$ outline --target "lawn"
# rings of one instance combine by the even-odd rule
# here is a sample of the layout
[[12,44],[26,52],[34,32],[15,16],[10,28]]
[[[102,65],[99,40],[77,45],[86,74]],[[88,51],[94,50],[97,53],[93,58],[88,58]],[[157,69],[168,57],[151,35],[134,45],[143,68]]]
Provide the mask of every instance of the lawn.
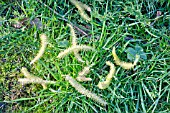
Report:
[[[85,0],[81,0],[82,3],[88,5],[91,10],[85,11],[78,11],[76,4],[69,2],[74,0],[22,0],[8,0],[4,1],[0,1],[0,112],[34,112],[36,113],[47,112],[65,113],[63,112],[88,113],[118,113],[166,113],[170,112],[170,0]],[[91,92],[99,96],[108,103],[104,106],[92,99],[77,91],[76,89],[81,90],[81,86],[75,89],[63,75],[69,75],[76,78],[81,70],[85,67],[91,65],[90,72],[86,75],[93,80],[82,82],[76,81]],[[77,58],[75,54],[71,53],[61,58],[58,57],[59,53],[73,46],[72,42],[73,34],[69,25],[73,26],[77,39],[77,45],[84,45],[96,49],[92,51],[79,51],[79,54],[84,62],[80,62]],[[21,70],[24,66],[31,74],[44,80],[55,81],[55,84],[48,84],[46,89],[40,84],[31,83],[23,85],[18,80],[25,77]],[[133,63],[135,60],[135,55],[138,54],[140,58],[136,65],[129,69],[125,69],[121,66],[117,65],[112,54],[112,50],[115,46],[116,53],[120,60]],[[115,65],[115,72],[107,89],[100,89],[97,83],[105,81],[111,67],[105,63],[108,61]],[[40,38],[41,34],[46,34],[48,43],[44,53],[41,58],[31,65],[30,63],[39,51],[42,45]],[[88,19],[83,17],[85,15]]]

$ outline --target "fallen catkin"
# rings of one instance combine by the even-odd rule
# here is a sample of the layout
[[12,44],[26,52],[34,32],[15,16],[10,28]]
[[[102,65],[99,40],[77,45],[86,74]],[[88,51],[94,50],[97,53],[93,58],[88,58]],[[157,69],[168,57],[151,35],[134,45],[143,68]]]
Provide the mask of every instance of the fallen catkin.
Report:
[[71,46],[70,48],[66,49],[62,52],[59,53],[57,57],[58,58],[62,58],[71,53],[75,51],[79,51],[82,50],[86,51],[90,50],[95,51],[95,49],[89,46],[83,45],[77,45],[75,46]]
[[41,34],[40,36],[41,42],[41,47],[38,53],[35,57],[30,63],[31,64],[35,63],[39,58],[40,60],[40,56],[41,58],[43,54],[44,54],[46,46],[47,46],[48,41],[47,40],[47,36],[45,34]]
[[72,44],[73,46],[77,45],[77,39],[76,34],[72,25],[68,24],[66,25],[70,27],[70,31],[72,38]]
[[[72,46],[76,46],[77,44],[77,39],[76,34],[72,25],[68,24],[66,24],[70,27],[70,31],[72,38]],[[79,62],[84,62],[82,58],[81,57],[78,52],[80,51],[75,50],[73,51],[76,58]]]
[[75,0],[70,0],[70,1],[74,6],[75,4],[75,6],[78,10],[82,18],[83,18],[88,21],[89,21],[92,19],[86,14],[85,9],[90,12],[91,10],[92,9],[88,6],[84,4],[79,1]]
[[42,84],[55,84],[57,82],[53,81],[43,80],[43,79],[36,77],[37,78],[32,77],[34,78],[20,78],[17,80],[23,84],[35,83]]
[[136,55],[136,59],[135,59],[134,63],[126,62],[120,60],[116,53],[115,48],[116,47],[113,47],[112,54],[114,58],[114,60],[116,64],[117,65],[118,65],[125,69],[130,69],[134,67],[137,63],[139,60],[140,56],[138,55]]
[[77,79],[77,80],[81,82],[92,81],[92,79],[90,78],[88,78],[84,76],[79,76],[75,78]]
[[114,64],[109,61],[107,61],[106,63],[109,67],[110,65],[110,71],[106,78],[106,81],[102,82],[100,82],[98,83],[98,87],[101,89],[105,89],[110,85],[113,75],[114,77],[115,72],[115,68]]
[[92,65],[95,65],[93,64],[88,66],[85,66],[82,71],[79,72],[77,77],[76,78],[77,80],[81,82],[86,81],[91,81],[92,79],[91,78],[87,78],[86,76],[90,71],[90,67],[91,69]]
[[63,75],[63,78],[64,76],[66,80],[69,81],[70,84],[80,93],[90,98],[104,106],[108,105],[107,104],[107,102],[100,97],[93,93],[88,90],[76,81],[75,79],[68,75]]
[[51,81],[43,80],[43,79],[32,75],[28,72],[27,68],[23,67],[22,66],[21,72],[23,73],[26,78],[19,78],[18,81],[23,84],[36,83],[40,84],[44,87],[42,88],[45,89],[47,88],[47,84],[55,84],[56,82],[55,81]]
[[90,72],[90,66],[85,66],[81,72],[80,71],[78,75],[80,76],[84,76]]

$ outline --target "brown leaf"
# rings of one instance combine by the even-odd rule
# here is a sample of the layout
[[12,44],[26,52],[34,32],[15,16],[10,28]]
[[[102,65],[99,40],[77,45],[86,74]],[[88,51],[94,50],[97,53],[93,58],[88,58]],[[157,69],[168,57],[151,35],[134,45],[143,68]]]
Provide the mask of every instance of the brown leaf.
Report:
[[25,18],[21,19],[15,22],[12,26],[15,28],[19,29],[26,25],[26,24],[28,20],[28,18]]
[[37,18],[33,19],[30,23],[31,25],[35,25],[38,29],[40,29],[44,26],[43,25],[39,18]]

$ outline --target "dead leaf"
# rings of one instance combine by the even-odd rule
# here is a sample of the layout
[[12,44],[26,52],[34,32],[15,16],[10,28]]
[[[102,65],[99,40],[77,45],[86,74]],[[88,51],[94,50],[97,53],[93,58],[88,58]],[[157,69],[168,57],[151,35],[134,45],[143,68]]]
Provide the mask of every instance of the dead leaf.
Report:
[[33,19],[30,23],[31,25],[35,25],[38,29],[40,29],[44,26],[43,25],[39,18],[37,18]]
[[19,29],[24,27],[24,26],[28,28],[29,27],[35,26],[39,29],[41,29],[43,25],[42,24],[42,23],[39,18],[35,18],[29,22],[29,18],[24,18],[22,19],[21,19],[17,21],[13,24],[12,25],[13,27]]
[[19,29],[26,25],[27,21],[28,23],[28,18],[25,18],[21,19],[17,21],[13,24],[13,27]]

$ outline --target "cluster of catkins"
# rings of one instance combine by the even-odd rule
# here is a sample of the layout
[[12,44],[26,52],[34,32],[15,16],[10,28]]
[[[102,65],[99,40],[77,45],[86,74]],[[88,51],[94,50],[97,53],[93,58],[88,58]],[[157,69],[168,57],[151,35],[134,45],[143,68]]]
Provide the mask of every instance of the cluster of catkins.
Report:
[[[66,80],[80,93],[90,98],[104,106],[108,105],[107,104],[107,102],[103,99],[94,93],[88,90],[79,83],[80,82],[89,81],[93,80],[91,78],[87,78],[86,75],[90,72],[90,68],[95,64],[91,64],[91,65],[86,66],[79,72],[77,77],[75,79],[69,75],[62,75],[65,79]],[[96,50],[92,47],[85,45],[78,45],[77,43],[77,39],[76,34],[72,25],[68,24],[67,25],[70,29],[70,31],[72,39],[72,46],[66,49],[58,54],[57,58],[60,59],[64,57],[69,54],[73,53],[76,58],[79,62],[83,63],[85,62],[80,55],[79,52],[83,50],[84,51],[94,51]],[[27,68],[23,67],[21,70],[21,71],[24,75],[27,78],[19,78],[18,81],[23,84],[33,83],[37,83],[42,85],[45,90],[47,88],[47,84],[53,84],[57,83],[54,81],[50,81],[44,80],[41,78],[31,75],[27,70]],[[136,55],[136,58],[134,62],[132,63],[125,62],[120,60],[116,53],[115,48],[116,47],[113,47],[112,54],[114,58],[115,64],[120,66],[125,69],[130,69],[134,67],[137,63],[140,57],[139,55]],[[114,65],[112,62],[108,61],[106,63],[109,67],[110,65],[110,71],[106,77],[106,80],[102,82],[99,82],[97,86],[101,89],[106,89],[109,85],[114,75],[116,70]],[[70,0],[71,3],[77,7],[82,18],[83,18],[88,21],[90,21],[91,20],[89,16],[86,14],[84,10],[91,11],[91,8],[88,6],[78,1],[74,0]],[[30,62],[30,64],[34,64],[38,59],[40,59],[45,51],[45,49],[47,46],[48,42],[47,37],[45,34],[41,34],[40,36],[41,42],[41,47],[38,53],[34,59]]]

